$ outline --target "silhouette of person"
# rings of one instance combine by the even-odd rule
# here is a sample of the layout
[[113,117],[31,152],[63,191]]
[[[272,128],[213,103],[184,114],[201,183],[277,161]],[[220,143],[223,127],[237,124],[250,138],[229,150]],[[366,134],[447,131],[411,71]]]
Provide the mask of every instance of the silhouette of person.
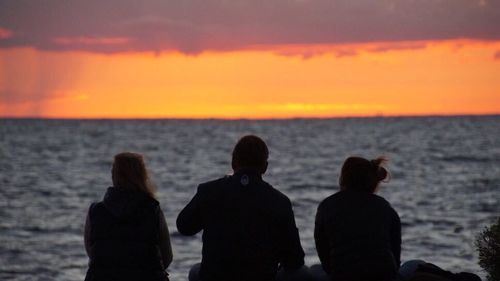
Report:
[[382,165],[386,160],[380,157],[371,161],[360,157],[349,157],[344,162],[339,180],[340,190],[322,201],[317,209],[314,234],[317,252],[323,269],[328,275],[329,279],[337,281],[386,281],[395,279],[400,265],[401,241],[401,226],[400,219],[397,213],[386,200],[379,196],[374,194],[377,190],[380,182],[388,177],[388,172]]
[[233,175],[200,184],[195,195],[180,213],[177,219],[177,228],[182,235],[194,235],[203,230],[202,263],[193,266],[189,274],[189,280],[218,281],[235,281],[274,280],[280,266],[284,269],[282,275],[286,279],[292,279],[303,274],[308,274],[304,266],[304,252],[301,245],[290,200],[284,195],[262,179],[262,175],[267,171],[269,149],[262,139],[253,135],[248,135],[241,138],[233,149],[232,158]]
[[85,247],[89,260],[89,267],[85,280],[90,281],[108,280],[153,281],[168,280],[168,275],[165,270],[173,260],[169,234],[166,222],[158,201],[154,199],[153,189],[142,156],[134,153],[125,152],[115,155],[112,171],[113,186],[108,188],[102,201],[91,204],[86,220],[84,237]]

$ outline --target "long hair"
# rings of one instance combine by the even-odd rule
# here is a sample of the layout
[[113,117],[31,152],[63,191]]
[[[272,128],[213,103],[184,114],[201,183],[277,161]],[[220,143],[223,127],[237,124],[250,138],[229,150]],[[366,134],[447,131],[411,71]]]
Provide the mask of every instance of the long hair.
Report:
[[154,188],[150,180],[142,155],[136,153],[124,152],[114,156],[114,161],[112,169],[112,177],[113,185],[118,188],[122,188],[127,190],[143,192],[153,198],[154,198]]
[[388,172],[382,165],[388,160],[382,156],[372,160],[370,160],[360,157],[348,157],[342,166],[341,175],[339,179],[339,184],[342,190],[347,189],[352,190],[363,191],[373,193],[376,189],[380,182],[388,177]]

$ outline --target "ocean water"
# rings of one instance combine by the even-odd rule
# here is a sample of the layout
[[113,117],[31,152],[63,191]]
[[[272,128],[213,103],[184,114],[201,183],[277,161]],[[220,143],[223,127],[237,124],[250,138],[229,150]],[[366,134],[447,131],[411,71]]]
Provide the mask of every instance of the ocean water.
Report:
[[314,218],[318,202],[338,189],[337,181],[342,161],[351,154],[372,158],[383,154],[390,159],[388,166],[393,179],[383,185],[380,194],[389,201],[401,216],[403,231],[403,260],[420,258],[452,271],[470,271],[485,276],[478,264],[473,238],[500,214],[500,116],[479,117],[363,118],[311,120],[254,121],[130,120],[0,120],[0,280],[83,280],[88,262],[84,249],[82,235],[85,216],[90,203],[101,199],[106,188],[111,185],[110,172],[113,155],[123,151],[132,151],[144,154],[170,229],[175,261],[170,265],[171,280],[186,280],[189,267],[200,260],[201,236],[181,237],[176,230],[175,220],[178,213],[193,195],[198,184],[230,173],[230,153],[238,137],[250,133],[262,136],[270,147],[269,169],[265,179],[292,199],[307,265],[318,263],[313,240]]

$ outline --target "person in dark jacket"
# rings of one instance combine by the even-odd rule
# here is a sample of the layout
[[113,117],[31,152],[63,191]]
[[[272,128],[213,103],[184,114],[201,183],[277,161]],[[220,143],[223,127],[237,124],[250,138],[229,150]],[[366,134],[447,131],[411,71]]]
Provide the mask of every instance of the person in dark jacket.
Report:
[[232,161],[233,175],[225,177],[199,185],[196,194],[180,213],[177,219],[177,227],[179,232],[184,235],[193,235],[203,230],[202,240],[203,244],[201,265],[193,266],[189,276],[190,280],[216,281],[261,281],[274,280],[279,266],[288,272],[301,269],[304,264],[304,252],[301,246],[299,237],[290,200],[284,195],[262,179],[262,175],[267,171],[268,148],[263,140],[256,136],[250,135],[240,139],[233,150]]
[[340,191],[328,197],[320,203],[317,211],[314,234],[317,252],[323,268],[331,279],[337,281],[388,281],[395,278],[400,265],[401,241],[401,226],[400,219],[397,213],[385,199],[374,194],[377,190],[380,182],[388,177],[388,172],[382,165],[384,158],[378,158],[371,161],[360,157],[349,157],[344,163],[339,181]]
[[85,225],[84,239],[86,252],[89,257],[89,267],[85,281],[107,281],[112,280],[139,281],[161,281],[168,280],[168,275],[165,270],[172,261],[172,253],[168,229],[163,213],[158,202],[154,196],[142,155],[126,152],[115,155],[112,172],[113,187],[108,188],[103,200],[90,206]]

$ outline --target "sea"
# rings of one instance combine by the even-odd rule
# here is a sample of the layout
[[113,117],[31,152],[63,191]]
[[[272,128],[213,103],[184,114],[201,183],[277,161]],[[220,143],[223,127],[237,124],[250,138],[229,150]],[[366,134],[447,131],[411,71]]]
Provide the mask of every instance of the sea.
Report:
[[168,269],[171,280],[185,281],[190,267],[201,260],[201,234],[191,237],[181,236],[176,229],[175,220],[180,211],[195,193],[198,184],[232,173],[230,162],[232,149],[239,138],[247,134],[260,135],[268,144],[270,150],[269,169],[263,178],[291,199],[302,244],[306,254],[306,265],[318,264],[313,235],[317,205],[326,197],[338,191],[338,177],[343,160],[352,155],[373,158],[382,155],[387,157],[391,180],[382,184],[379,194],[388,200],[399,214],[402,221],[402,260],[421,259],[453,272],[466,271],[475,273],[484,278],[485,273],[478,264],[478,255],[474,242],[478,234],[500,216],[500,116],[462,116],[458,117],[401,117],[265,120],[67,120],[41,119],[0,119],[0,280],[59,280],[63,281],[83,280],[89,264],[83,245],[84,222],[90,203],[101,200],[106,189],[112,184],[110,175],[113,155],[129,150],[143,154],[169,227],[175,259]]

